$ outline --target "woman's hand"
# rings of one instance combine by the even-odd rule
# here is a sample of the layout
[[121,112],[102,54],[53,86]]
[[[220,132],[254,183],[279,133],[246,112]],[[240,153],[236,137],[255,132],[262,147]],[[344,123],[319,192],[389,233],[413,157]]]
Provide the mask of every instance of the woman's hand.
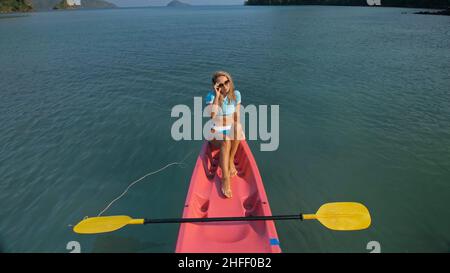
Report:
[[214,89],[215,95],[212,105],[211,112],[211,117],[213,120],[216,116],[218,112],[218,105],[220,100],[221,94],[220,88],[216,85],[214,85]]
[[219,96],[221,96],[221,92],[220,88],[216,85],[214,85],[215,97],[216,98],[217,98],[218,100]]
[[222,93],[220,88],[215,85],[214,86],[215,96],[214,98],[213,105],[217,105],[221,106],[224,98],[224,95]]

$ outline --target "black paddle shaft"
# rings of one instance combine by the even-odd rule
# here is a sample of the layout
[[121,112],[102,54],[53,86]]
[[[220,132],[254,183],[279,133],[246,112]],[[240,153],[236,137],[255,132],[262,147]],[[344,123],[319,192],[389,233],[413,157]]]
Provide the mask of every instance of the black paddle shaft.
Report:
[[156,219],[145,219],[144,224],[170,223],[191,223],[214,222],[237,221],[253,221],[276,220],[303,220],[302,214],[297,215],[291,215],[269,216],[259,216],[237,217],[225,217],[203,218],[178,218]]

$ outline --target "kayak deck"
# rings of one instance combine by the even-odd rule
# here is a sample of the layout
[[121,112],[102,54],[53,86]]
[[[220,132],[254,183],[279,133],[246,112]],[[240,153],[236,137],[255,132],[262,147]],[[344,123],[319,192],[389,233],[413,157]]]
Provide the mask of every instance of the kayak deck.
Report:
[[[255,161],[246,141],[241,141],[235,157],[235,163],[238,174],[231,179],[233,195],[231,199],[225,198],[221,191],[221,180],[222,174],[221,169],[218,165],[219,157],[219,149],[212,150],[208,142],[204,143],[193,172],[182,218],[265,216],[272,215],[259,171]],[[237,221],[231,222],[183,223],[180,227],[176,248],[176,252],[224,252],[228,253],[235,252],[254,252],[277,253],[281,251],[275,226],[273,221]]]

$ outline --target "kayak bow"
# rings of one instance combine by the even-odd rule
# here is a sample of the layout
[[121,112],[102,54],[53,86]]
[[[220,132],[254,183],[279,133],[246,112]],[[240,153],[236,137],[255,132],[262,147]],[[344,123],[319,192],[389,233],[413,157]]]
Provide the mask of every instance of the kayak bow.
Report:
[[[208,142],[204,143],[197,159],[191,179],[183,214],[183,218],[203,218],[268,216],[272,215],[264,187],[256,162],[246,141],[241,141],[235,156],[235,163],[238,174],[231,178],[233,197],[229,199],[225,198],[221,191],[221,181],[222,173],[218,163],[219,149],[212,149]],[[280,253],[281,250],[274,222],[270,220],[265,221],[217,222],[195,223],[181,223],[175,252],[224,252],[228,253],[239,252]]]

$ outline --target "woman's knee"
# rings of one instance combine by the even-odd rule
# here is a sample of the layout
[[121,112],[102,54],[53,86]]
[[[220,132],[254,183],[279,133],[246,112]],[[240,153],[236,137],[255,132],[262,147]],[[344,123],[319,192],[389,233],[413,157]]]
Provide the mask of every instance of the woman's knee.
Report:
[[233,131],[234,140],[244,140],[245,138],[245,137],[242,126],[240,122],[238,122],[234,124]]

